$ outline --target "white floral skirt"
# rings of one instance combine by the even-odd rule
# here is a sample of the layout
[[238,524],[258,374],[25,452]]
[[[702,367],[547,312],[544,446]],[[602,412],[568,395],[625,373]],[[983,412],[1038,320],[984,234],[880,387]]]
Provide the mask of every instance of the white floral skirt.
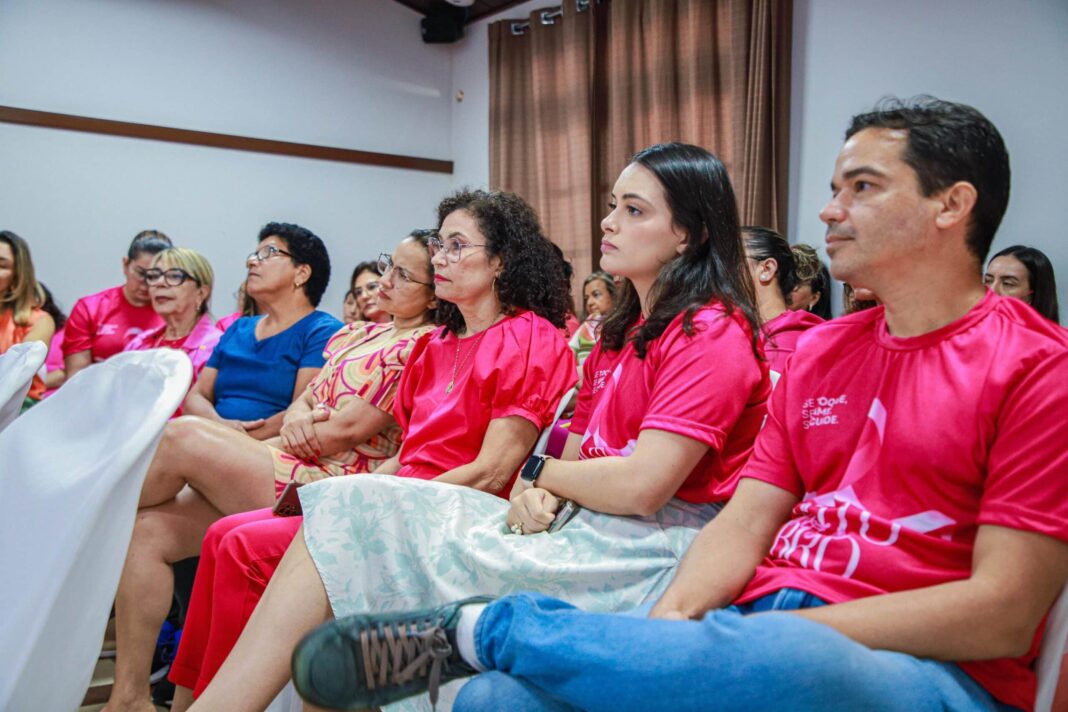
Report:
[[[391,476],[363,475],[323,480],[300,488],[306,543],[323,582],[336,618],[357,613],[403,611],[434,606],[475,595],[499,596],[520,591],[535,591],[557,597],[588,610],[623,612],[657,599],[667,587],[681,558],[701,528],[719,511],[719,505],[697,505],[674,499],[651,517],[624,517],[583,510],[558,532],[518,536],[505,526],[509,505],[505,499],[465,487]],[[448,709],[462,681],[443,687],[438,709]],[[390,710],[430,709],[425,697],[390,706]]]

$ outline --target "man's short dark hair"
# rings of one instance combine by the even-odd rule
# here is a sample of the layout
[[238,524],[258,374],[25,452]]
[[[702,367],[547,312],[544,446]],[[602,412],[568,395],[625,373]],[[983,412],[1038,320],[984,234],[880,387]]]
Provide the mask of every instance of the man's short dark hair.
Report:
[[998,129],[980,112],[971,106],[945,101],[929,96],[920,96],[905,100],[889,98],[880,101],[873,111],[854,116],[846,133],[846,139],[867,128],[903,129],[909,131],[903,160],[916,171],[923,195],[930,196],[961,180],[973,185],[978,193],[967,237],[967,245],[982,265],[1007,207],[1010,189],[1010,169],[1008,152]]
[[264,226],[259,233],[258,242],[274,235],[284,243],[294,263],[308,265],[311,269],[311,275],[302,287],[307,297],[313,306],[318,306],[329,282],[330,276],[330,262],[327,250],[322,240],[308,229],[295,224],[272,222]]

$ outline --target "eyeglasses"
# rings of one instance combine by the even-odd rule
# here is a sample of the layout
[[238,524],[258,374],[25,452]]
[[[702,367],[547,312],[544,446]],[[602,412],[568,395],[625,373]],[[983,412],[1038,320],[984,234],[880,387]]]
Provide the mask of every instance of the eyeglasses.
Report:
[[399,286],[402,286],[407,283],[414,283],[426,286],[434,286],[430,283],[414,279],[408,271],[401,267],[394,264],[390,255],[386,253],[380,253],[377,264],[383,279],[392,271]]
[[349,291],[354,298],[358,298],[365,294],[369,296],[375,294],[379,291],[380,285],[378,281],[366,282],[363,287],[356,287]]
[[443,250],[447,260],[452,263],[457,263],[463,258],[462,249],[469,248],[484,247],[487,245],[481,244],[473,244],[463,243],[455,238],[448,238],[443,241],[439,238],[432,238],[428,240],[428,247],[431,257],[435,257],[438,252]]
[[283,255],[292,257],[292,254],[273,245],[265,245],[248,255],[245,262],[261,262],[271,258],[277,255]]
[[140,281],[145,282],[146,280],[148,270],[146,270],[138,266],[133,266],[134,277]]
[[144,272],[144,281],[148,284],[154,286],[160,284],[161,282],[167,286],[174,287],[180,286],[187,280],[194,280],[199,287],[202,282],[180,268],[173,268],[165,271],[158,269],[149,269]]

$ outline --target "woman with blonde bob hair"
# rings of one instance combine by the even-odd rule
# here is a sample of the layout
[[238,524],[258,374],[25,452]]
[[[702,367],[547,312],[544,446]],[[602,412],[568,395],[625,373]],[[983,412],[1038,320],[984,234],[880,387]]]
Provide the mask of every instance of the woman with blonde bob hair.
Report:
[[206,258],[192,249],[171,247],[157,254],[145,274],[153,309],[164,322],[161,326],[142,332],[124,350],[141,350],[165,347],[183,350],[190,358],[194,368],[194,378],[198,375],[208,360],[222,333],[215,325],[209,311],[214,279],[213,269]]
[[[6,352],[12,345],[36,340],[48,345],[54,332],[54,320],[40,306],[44,299],[43,292],[37,283],[29,247],[25,240],[13,232],[0,230],[0,354]],[[27,407],[39,399],[45,388],[40,376],[34,376],[27,398]]]

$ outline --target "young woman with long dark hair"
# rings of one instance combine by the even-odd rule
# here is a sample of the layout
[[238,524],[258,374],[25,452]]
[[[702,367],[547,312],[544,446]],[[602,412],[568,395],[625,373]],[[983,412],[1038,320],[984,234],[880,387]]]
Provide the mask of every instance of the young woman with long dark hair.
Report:
[[[604,230],[601,267],[624,278],[617,305],[605,322],[602,341],[588,360],[573,430],[561,461],[530,457],[511,491],[510,504],[474,490],[393,478],[363,477],[352,482],[362,506],[346,507],[320,485],[306,487],[304,536],[295,540],[229,660],[203,697],[204,709],[256,709],[287,679],[289,651],[303,633],[331,615],[429,605],[453,596],[534,588],[600,610],[628,610],[661,594],[684,549],[730,495],[764,416],[770,381],[757,347],[758,316],[744,261],[734,194],[722,162],[702,148],[665,143],[638,153],[616,181]],[[581,508],[576,517],[552,534],[533,536],[551,526],[565,498]],[[259,691],[241,685],[249,670],[256,670]],[[536,274],[542,266],[532,262],[522,267]]]

